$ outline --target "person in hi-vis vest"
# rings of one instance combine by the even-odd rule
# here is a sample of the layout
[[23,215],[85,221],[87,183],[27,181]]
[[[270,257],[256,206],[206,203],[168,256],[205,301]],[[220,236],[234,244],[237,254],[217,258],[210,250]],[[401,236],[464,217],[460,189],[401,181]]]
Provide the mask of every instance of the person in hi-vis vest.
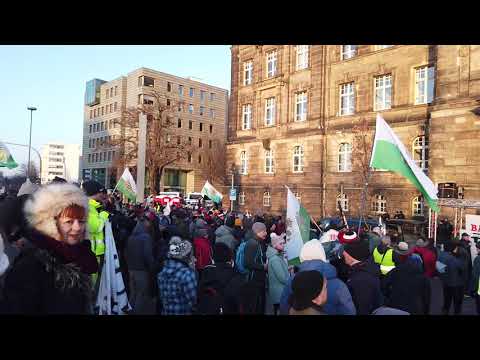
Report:
[[89,199],[89,211],[87,223],[87,229],[89,233],[89,237],[91,244],[91,248],[97,258],[99,265],[99,273],[93,274],[92,278],[95,288],[97,288],[97,281],[101,272],[102,268],[105,251],[104,231],[105,223],[108,219],[109,213],[103,209],[103,204],[106,199],[106,190],[101,184],[94,180],[90,180],[83,183],[83,188]]
[[381,240],[381,244],[376,247],[373,252],[373,256],[374,262],[380,266],[381,274],[385,276],[392,270],[395,268],[395,264],[393,260],[393,250],[391,246],[391,241],[390,236],[383,236]]

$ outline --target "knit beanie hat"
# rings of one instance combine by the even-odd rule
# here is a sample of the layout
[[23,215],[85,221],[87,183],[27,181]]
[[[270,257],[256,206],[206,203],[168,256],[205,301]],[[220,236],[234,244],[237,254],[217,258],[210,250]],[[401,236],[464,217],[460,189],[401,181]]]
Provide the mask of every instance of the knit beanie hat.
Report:
[[326,262],[326,256],[324,248],[320,241],[316,239],[312,239],[304,244],[300,252],[300,261],[302,262],[310,260],[320,260]]
[[300,311],[306,309],[312,305],[312,301],[319,296],[322,291],[323,287],[324,280],[323,276],[320,272],[315,270],[309,271],[301,271],[294,276],[292,283],[292,293],[289,299],[290,304],[295,310]]
[[409,247],[407,243],[405,242],[400,242],[396,247],[395,245],[394,251],[400,255],[407,255],[409,252]]
[[255,222],[252,226],[252,232],[253,230],[254,234],[257,234],[263,231],[266,231],[266,227],[264,223],[259,222]]
[[381,243],[388,246],[391,245],[391,240],[390,236],[386,235],[381,238]]
[[339,242],[342,244],[346,244],[356,242],[358,239],[358,237],[355,231],[349,230],[345,230],[347,231],[341,231],[338,235]]
[[361,262],[367,260],[370,255],[368,242],[357,242],[346,244],[344,248],[344,252],[348,253],[350,256],[357,260]]
[[372,230],[372,232],[378,234],[376,235],[382,236],[382,233],[380,227],[376,226],[378,227],[374,227]]
[[280,234],[282,235],[277,235],[276,233],[272,233],[270,234],[271,242],[272,247],[274,247],[278,244],[285,240],[285,233]]
[[170,240],[169,245],[168,257],[171,258],[185,261],[189,262],[190,255],[192,250],[192,246],[188,240],[184,240],[177,236],[173,236]]

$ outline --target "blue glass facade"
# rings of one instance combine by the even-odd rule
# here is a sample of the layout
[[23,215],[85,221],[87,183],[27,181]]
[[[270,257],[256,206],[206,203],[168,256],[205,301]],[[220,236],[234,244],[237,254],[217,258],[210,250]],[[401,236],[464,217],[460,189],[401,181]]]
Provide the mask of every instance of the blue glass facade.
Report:
[[85,105],[90,106],[97,105],[100,101],[100,87],[103,83],[107,82],[106,81],[98,79],[92,79],[92,80],[86,82],[85,99]]

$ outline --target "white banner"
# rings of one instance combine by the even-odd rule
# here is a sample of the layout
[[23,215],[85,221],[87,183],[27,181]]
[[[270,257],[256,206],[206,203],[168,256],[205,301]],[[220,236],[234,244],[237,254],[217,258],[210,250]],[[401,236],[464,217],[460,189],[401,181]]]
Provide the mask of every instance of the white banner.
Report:
[[[480,241],[480,215],[474,215],[466,214],[465,217],[466,221],[465,222],[466,231],[470,236],[471,240],[471,245],[472,261],[477,255],[477,250],[475,244]],[[461,236],[462,231],[459,235]]]

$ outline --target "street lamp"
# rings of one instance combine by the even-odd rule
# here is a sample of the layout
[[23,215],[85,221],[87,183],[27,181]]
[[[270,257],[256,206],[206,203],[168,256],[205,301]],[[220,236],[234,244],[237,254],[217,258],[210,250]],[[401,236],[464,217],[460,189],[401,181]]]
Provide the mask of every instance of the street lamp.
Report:
[[35,107],[28,107],[27,110],[29,110],[31,113],[30,129],[29,144],[28,154],[27,171],[27,176],[26,174],[27,179],[29,179],[30,171],[30,160],[31,144],[32,126],[33,111],[35,111],[38,109]]

